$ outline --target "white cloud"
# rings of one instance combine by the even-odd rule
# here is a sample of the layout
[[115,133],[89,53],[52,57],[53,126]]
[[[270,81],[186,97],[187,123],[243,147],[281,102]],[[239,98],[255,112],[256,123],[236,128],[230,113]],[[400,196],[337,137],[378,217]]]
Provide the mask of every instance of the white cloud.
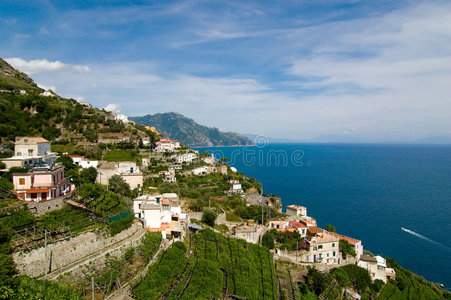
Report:
[[38,86],[43,89],[47,91],[48,90],[52,90],[50,91],[56,92],[56,87],[54,86],[49,86],[38,83],[37,84]]
[[90,72],[90,68],[87,66],[79,65],[65,64],[60,61],[55,61],[51,62],[46,59],[42,59],[32,60],[27,61],[20,58],[6,58],[5,60],[14,67],[20,71],[30,75],[41,72],[69,71],[77,73],[83,73]]
[[109,111],[113,113],[119,113],[121,109],[120,110],[120,105],[118,104],[109,104],[103,108],[107,111]]
[[46,27],[41,27],[39,30],[39,34],[44,35],[50,36],[50,34]]
[[[298,23],[271,31],[244,30],[239,21],[223,27],[224,20],[217,26],[209,19],[202,19],[195,27],[186,26],[191,34],[185,40],[214,42],[219,40],[226,41],[218,54],[227,53],[222,62],[212,62],[208,55],[220,47],[196,48],[202,54],[206,53],[202,60],[191,62],[192,70],[175,58],[174,63],[185,67],[170,69],[164,61],[154,63],[143,61],[128,63],[118,59],[112,63],[93,63],[89,73],[66,72],[64,67],[54,66],[54,72],[43,72],[36,74],[36,79],[48,85],[56,85],[62,95],[85,95],[93,105],[129,115],[139,115],[176,110],[203,124],[236,131],[263,133],[273,136],[308,140],[337,141],[341,138],[358,141],[410,141],[434,135],[451,136],[451,103],[449,99],[451,90],[451,5],[422,5],[365,18],[323,23],[293,29]],[[233,39],[243,37],[265,36],[256,45],[251,37],[244,43],[233,44]],[[174,38],[170,41],[180,41],[183,45],[184,39]],[[105,17],[104,22],[119,20]]]

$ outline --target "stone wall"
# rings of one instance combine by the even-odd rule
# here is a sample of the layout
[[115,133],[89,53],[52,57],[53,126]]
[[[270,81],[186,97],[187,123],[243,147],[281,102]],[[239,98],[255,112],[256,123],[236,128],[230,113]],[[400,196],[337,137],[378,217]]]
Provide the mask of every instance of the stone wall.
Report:
[[101,253],[106,251],[110,247],[112,247],[128,237],[144,230],[141,223],[136,222],[129,228],[112,237],[108,236],[108,233],[90,232],[82,234],[68,240],[48,245],[47,248],[39,248],[26,253],[24,252],[18,252],[13,254],[13,258],[16,263],[20,273],[34,277],[46,274],[51,270],[52,272],[62,268],[97,252]]
[[48,212],[49,212],[63,208],[66,204],[65,201],[65,197],[60,197],[54,199],[48,200],[41,202],[29,202],[27,203],[28,209],[32,214],[36,216],[40,216]]
[[[202,220],[202,212],[190,212],[192,213],[187,213],[187,217],[190,219],[193,219]],[[221,224],[226,223],[226,214],[224,213],[222,214],[218,214],[216,221],[217,224]]]

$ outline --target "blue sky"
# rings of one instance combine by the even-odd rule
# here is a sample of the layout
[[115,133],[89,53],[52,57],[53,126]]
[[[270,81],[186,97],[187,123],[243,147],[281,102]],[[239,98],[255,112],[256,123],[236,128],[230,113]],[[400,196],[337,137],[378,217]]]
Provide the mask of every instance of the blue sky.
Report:
[[98,107],[105,107],[130,116],[176,111],[193,118],[200,123],[224,130],[260,134],[309,142],[407,142],[451,140],[451,3],[447,1],[360,1],[353,0],[263,1],[37,1],[4,0],[0,2],[0,55],[18,69],[28,74],[41,86],[53,89],[62,96],[87,101]]

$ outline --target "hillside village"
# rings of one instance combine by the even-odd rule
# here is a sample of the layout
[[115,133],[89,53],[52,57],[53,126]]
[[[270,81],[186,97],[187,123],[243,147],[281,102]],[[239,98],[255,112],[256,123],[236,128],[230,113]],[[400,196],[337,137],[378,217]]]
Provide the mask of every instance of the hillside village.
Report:
[[[8,69],[15,80],[6,84],[4,77],[0,93],[1,119],[9,120],[5,114],[7,101],[18,100],[20,104],[13,113],[43,126],[39,129],[27,129],[20,124],[3,125],[0,131],[2,145],[0,226],[4,234],[1,247],[7,276],[0,294],[18,298],[24,297],[24,291],[33,294],[41,293],[45,299],[79,298],[112,299],[200,298],[247,299],[298,299],[302,297],[352,299],[385,297],[389,294],[406,293],[400,287],[410,280],[423,292],[439,298],[447,294],[436,286],[402,269],[392,260],[377,256],[363,249],[362,241],[339,233],[330,225],[323,229],[318,227],[318,220],[308,215],[306,207],[293,204],[287,205],[284,213],[281,199],[274,195],[262,195],[262,185],[254,178],[246,176],[223,160],[218,160],[207,152],[190,149],[176,140],[164,137],[153,127],[137,124],[122,115],[116,115],[94,108],[87,102],[63,99],[52,92],[39,89],[28,80],[23,83],[23,76]],[[50,126],[42,125],[45,113]],[[17,89],[14,84],[18,77],[21,84]],[[60,120],[57,111],[64,115]]]

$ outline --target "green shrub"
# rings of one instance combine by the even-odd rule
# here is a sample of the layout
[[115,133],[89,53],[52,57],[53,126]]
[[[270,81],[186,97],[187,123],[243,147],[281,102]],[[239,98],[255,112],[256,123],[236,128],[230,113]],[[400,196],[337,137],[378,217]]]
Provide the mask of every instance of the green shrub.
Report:
[[206,224],[212,227],[215,225],[216,217],[217,219],[217,214],[214,210],[210,209],[205,209],[202,216],[202,221]]
[[133,215],[121,220],[112,222],[108,224],[110,231],[111,236],[113,236],[119,233],[124,230],[128,229],[133,223],[134,217]]

